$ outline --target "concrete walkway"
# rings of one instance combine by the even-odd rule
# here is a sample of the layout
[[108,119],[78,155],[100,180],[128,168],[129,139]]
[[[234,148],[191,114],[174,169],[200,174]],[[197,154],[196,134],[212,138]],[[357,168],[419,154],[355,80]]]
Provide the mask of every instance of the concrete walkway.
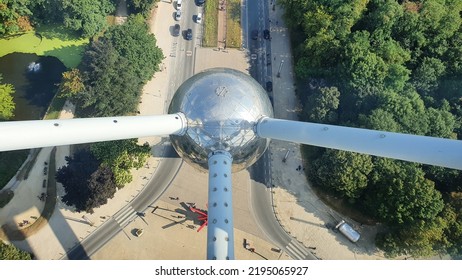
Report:
[[226,43],[227,15],[227,11],[226,0],[217,0],[219,1],[218,14],[218,20],[217,35],[218,43],[217,47],[220,49],[225,49],[226,47]]

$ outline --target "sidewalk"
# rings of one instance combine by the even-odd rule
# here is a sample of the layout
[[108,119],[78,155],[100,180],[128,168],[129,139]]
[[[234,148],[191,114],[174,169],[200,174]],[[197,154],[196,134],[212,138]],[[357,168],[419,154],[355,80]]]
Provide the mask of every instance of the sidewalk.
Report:
[[[319,199],[311,188],[304,173],[304,168],[310,163],[304,163],[302,158],[299,144],[273,140],[270,145],[272,182],[273,186],[273,201],[276,214],[286,232],[310,249],[318,258],[333,260],[362,259],[385,259],[375,246],[374,241],[376,231],[375,227],[362,226],[332,210]],[[295,79],[293,71],[293,60],[290,43],[289,32],[283,21],[283,10],[277,4],[274,12],[270,6],[269,15],[271,22],[271,50],[273,57],[272,65],[275,111],[275,118],[298,120],[297,111],[301,108],[295,93]],[[327,228],[326,225],[334,225],[342,219],[346,221],[361,234],[360,240],[354,244],[349,241],[342,235]],[[282,161],[288,151],[288,156],[286,162]],[[281,69],[279,78],[277,72]]]

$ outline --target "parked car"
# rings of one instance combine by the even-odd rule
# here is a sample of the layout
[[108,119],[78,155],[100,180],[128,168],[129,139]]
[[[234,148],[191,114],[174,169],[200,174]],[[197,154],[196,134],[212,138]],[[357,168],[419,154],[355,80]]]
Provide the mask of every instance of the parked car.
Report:
[[181,10],[177,10],[175,14],[175,20],[179,21],[181,18]]
[[144,230],[139,228],[140,229],[136,229],[135,234],[137,237],[141,237],[144,232]]
[[202,14],[203,13],[199,12],[196,17],[196,23],[201,23],[202,21]]
[[195,1],[197,6],[203,6],[205,2],[205,0],[197,0]]
[[176,7],[177,10],[180,10],[182,6],[182,0],[177,0]]
[[186,40],[192,40],[192,29],[187,29],[185,36]]
[[266,39],[269,40],[270,38],[270,31],[267,29],[266,28],[263,32],[263,36],[265,40]]
[[177,37],[178,35],[179,37],[180,31],[180,26],[179,24],[175,24],[173,30],[173,36]]

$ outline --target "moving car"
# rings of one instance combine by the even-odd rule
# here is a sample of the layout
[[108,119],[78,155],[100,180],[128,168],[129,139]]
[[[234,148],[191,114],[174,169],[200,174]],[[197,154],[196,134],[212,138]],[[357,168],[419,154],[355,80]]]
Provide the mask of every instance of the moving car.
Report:
[[185,36],[186,40],[192,40],[192,29],[187,29]]
[[173,30],[173,36],[177,37],[178,35],[179,37],[180,31],[180,26],[179,24],[175,24]]
[[263,35],[264,39],[268,39],[266,40],[270,39],[270,31],[267,29],[266,28],[263,32]]
[[199,12],[196,17],[196,23],[201,23],[202,21],[202,14],[203,13]]

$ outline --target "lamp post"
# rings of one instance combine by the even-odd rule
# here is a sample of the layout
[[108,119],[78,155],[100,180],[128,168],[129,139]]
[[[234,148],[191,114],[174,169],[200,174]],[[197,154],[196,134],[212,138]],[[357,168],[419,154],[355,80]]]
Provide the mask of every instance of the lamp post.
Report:
[[280,78],[280,74],[284,61],[285,60],[281,60],[281,63],[280,63],[277,75],[278,78]]

